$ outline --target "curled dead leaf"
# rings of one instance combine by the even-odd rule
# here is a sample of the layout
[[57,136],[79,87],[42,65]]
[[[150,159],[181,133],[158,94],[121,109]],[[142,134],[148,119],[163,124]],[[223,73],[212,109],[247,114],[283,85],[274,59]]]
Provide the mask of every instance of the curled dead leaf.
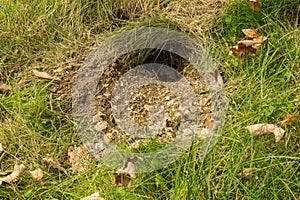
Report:
[[39,168],[37,169],[32,171],[28,171],[28,172],[32,177],[33,179],[39,181],[43,178],[43,174],[44,174],[42,170]]
[[62,167],[60,163],[52,158],[43,158],[42,161],[48,164],[52,167],[58,169],[58,170],[63,172],[63,173],[67,174],[67,173],[66,169]]
[[104,200],[104,198],[100,197],[99,192],[96,192],[91,195],[84,198],[81,198],[81,200]]
[[261,11],[262,7],[262,4],[260,0],[249,0],[247,4],[247,5],[251,10],[259,12],[257,11]]
[[51,80],[61,81],[59,80],[61,79],[55,76],[53,76],[45,72],[41,72],[35,69],[31,70],[33,71],[34,75],[40,78]]
[[20,179],[19,178],[25,170],[26,169],[25,165],[21,164],[22,165],[16,164],[15,163],[14,170],[10,175],[9,175],[5,177],[1,178],[0,179],[0,186],[3,182],[12,183],[16,182]]
[[269,133],[274,133],[275,137],[275,141],[276,143],[280,141],[283,136],[284,138],[285,132],[282,128],[281,128],[273,124],[255,124],[253,125],[252,125],[245,127],[249,132],[254,134],[257,135],[261,135]]

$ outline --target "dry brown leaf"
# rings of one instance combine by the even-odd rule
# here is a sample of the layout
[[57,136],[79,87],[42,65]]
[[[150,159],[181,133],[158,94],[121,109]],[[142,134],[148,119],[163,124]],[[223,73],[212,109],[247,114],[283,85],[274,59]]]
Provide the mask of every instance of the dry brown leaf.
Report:
[[11,86],[4,84],[0,84],[0,92],[6,92],[11,90],[12,89]]
[[287,114],[284,118],[284,120],[280,121],[279,124],[285,124],[290,122],[293,121],[293,116],[291,114]]
[[136,162],[139,160],[143,160],[142,158],[138,156],[136,156],[128,158],[126,162],[125,161],[125,166],[121,169],[117,171],[115,175],[116,183],[117,186],[125,186],[129,188],[131,187],[131,180],[132,178],[136,178],[136,174],[135,163]]
[[292,115],[291,114],[287,114],[284,118],[285,119],[277,123],[280,124],[287,124],[292,122],[298,119],[300,119],[300,115],[296,114]]
[[283,136],[284,138],[285,132],[282,128],[281,128],[273,124],[255,124],[253,125],[252,125],[245,127],[249,132],[254,134],[257,135],[261,135],[269,133],[274,133],[275,137],[275,141],[276,143],[280,141]]
[[255,38],[252,40],[256,43],[253,45],[259,45],[263,43],[267,40],[267,37],[263,36],[259,36]]
[[246,36],[251,38],[255,38],[261,36],[258,34],[258,30],[256,29],[242,29],[242,31]]
[[257,11],[261,11],[262,5],[260,1],[261,0],[249,0],[247,4],[247,5],[251,10],[259,12]]
[[58,170],[63,172],[63,173],[67,174],[67,173],[66,169],[62,167],[60,163],[52,158],[43,158],[42,161],[49,164],[51,167],[58,169]]
[[59,80],[61,79],[55,76],[53,76],[45,72],[41,72],[37,70],[33,69],[32,70],[35,76],[39,77],[40,78],[51,80],[61,81]]
[[44,174],[42,170],[39,168],[37,169],[32,171],[28,171],[28,172],[32,177],[33,179],[39,181],[43,178],[43,174]]
[[234,56],[241,56],[244,54],[242,53],[249,52],[252,54],[250,55],[256,55],[256,49],[251,46],[247,46],[243,43],[238,43],[238,45],[234,46],[231,48],[230,49],[230,50]]
[[21,164],[22,165],[15,164],[14,169],[14,171],[9,175],[3,178],[0,178],[0,186],[3,182],[12,183],[17,182],[22,173],[24,172],[26,168],[25,165]]
[[124,186],[128,188],[131,188],[132,182],[130,176],[131,175],[125,174],[120,174],[116,173],[115,176],[115,182],[118,187],[120,187]]
[[253,55],[256,55],[257,48],[266,40],[267,40],[267,37],[262,36],[258,36],[252,40],[244,40],[238,41],[238,44],[230,49],[233,55],[236,56],[242,56],[242,54],[246,52],[250,52],[252,56]]
[[81,198],[81,200],[104,200],[104,198],[100,197],[99,192],[96,192],[91,195],[84,198]]
[[238,42],[238,44],[242,44],[246,46],[246,47],[250,47],[250,46],[256,49],[257,49],[258,45],[261,45],[266,39],[267,41],[267,37],[262,36],[258,36],[260,37],[257,37],[252,40],[242,40]]
[[73,172],[80,173],[87,170],[89,166],[89,160],[93,159],[92,158],[92,157],[85,146],[73,147],[71,145],[68,149],[69,161],[72,166],[71,168]]
[[128,158],[126,162],[125,161],[125,166],[121,169],[116,172],[119,173],[129,174],[131,178],[136,178],[136,174],[135,163],[136,162],[139,160],[143,160],[142,158],[138,156],[136,156]]
[[0,144],[0,153],[2,153],[5,149],[4,145],[1,143]]

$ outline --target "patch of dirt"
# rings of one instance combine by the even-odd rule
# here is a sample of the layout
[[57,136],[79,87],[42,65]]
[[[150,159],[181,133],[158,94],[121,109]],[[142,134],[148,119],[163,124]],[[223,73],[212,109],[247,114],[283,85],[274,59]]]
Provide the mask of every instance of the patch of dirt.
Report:
[[[96,129],[104,131],[107,139],[116,144],[125,144],[132,148],[136,148],[140,147],[140,144],[148,144],[151,140],[148,138],[137,138],[133,136],[127,135],[122,131],[116,123],[112,113],[111,100],[112,93],[117,83],[121,77],[123,75],[135,66],[147,63],[158,63],[171,66],[184,76],[194,90],[196,97],[201,108],[201,113],[199,127],[203,127],[203,123],[210,111],[210,95],[206,93],[208,89],[204,80],[197,70],[182,58],[175,54],[166,51],[146,50],[144,52],[138,51],[123,56],[115,61],[102,75],[98,85],[96,98],[98,114],[94,117],[98,121]],[[130,114],[134,121],[140,125],[149,125],[150,119],[150,107],[158,104],[164,107],[166,114],[164,125],[160,131],[152,134],[154,136],[150,139],[155,139],[160,143],[168,142],[174,138],[180,124],[181,114],[179,108],[180,104],[175,94],[167,88],[158,84],[151,84],[147,85],[144,85],[132,94],[129,102]]]

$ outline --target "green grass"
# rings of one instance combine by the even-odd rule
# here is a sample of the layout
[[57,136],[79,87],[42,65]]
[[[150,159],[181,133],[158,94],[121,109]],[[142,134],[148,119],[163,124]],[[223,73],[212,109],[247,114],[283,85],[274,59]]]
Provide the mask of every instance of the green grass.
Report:
[[[246,1],[233,1],[207,31],[205,35],[209,44],[203,44],[215,60],[225,80],[225,89],[227,97],[227,113],[226,122],[217,144],[205,158],[199,158],[200,145],[195,142],[191,148],[174,163],[164,169],[149,173],[140,174],[133,181],[131,189],[117,187],[114,182],[113,170],[97,162],[86,172],[79,174],[73,174],[67,162],[67,150],[70,145],[81,145],[70,112],[71,104],[70,93],[63,99],[53,96],[53,111],[50,107],[50,94],[54,86],[58,88],[58,83],[38,79],[32,75],[31,69],[35,68],[52,73],[54,69],[61,67],[67,69],[80,65],[82,61],[94,46],[108,36],[126,29],[147,24],[166,27],[173,27],[180,30],[190,30],[188,26],[177,25],[176,19],[165,17],[169,14],[156,11],[149,15],[143,15],[129,7],[121,16],[113,1],[64,1],[49,0],[29,1],[13,1],[5,0],[0,3],[0,83],[10,84],[13,89],[9,94],[0,94],[0,142],[6,146],[6,150],[0,156],[0,171],[12,170],[14,162],[24,163],[29,169],[42,168],[46,173],[41,182],[34,181],[25,173],[17,183],[0,185],[0,199],[78,199],[98,191],[104,199],[300,199],[300,134],[299,121],[294,126],[286,125],[282,126],[288,134],[276,145],[273,134],[253,138],[243,127],[257,123],[275,123],[283,119],[285,115],[299,110],[294,101],[295,95],[300,95],[300,33],[297,15],[300,9],[298,1],[286,0],[264,0],[262,12],[255,13],[246,6]],[[236,58],[229,54],[229,48],[244,38],[241,29],[260,27],[269,24],[260,30],[261,35],[268,36],[268,40],[261,46],[257,56],[245,55],[241,58]],[[68,176],[43,164],[41,160],[48,155],[59,160],[70,174]],[[143,4],[159,10],[166,6],[170,1],[149,1]],[[249,179],[243,174],[244,168],[252,168],[252,175]],[[202,41],[192,29],[188,34],[197,40]],[[248,158],[243,158],[246,153]]]

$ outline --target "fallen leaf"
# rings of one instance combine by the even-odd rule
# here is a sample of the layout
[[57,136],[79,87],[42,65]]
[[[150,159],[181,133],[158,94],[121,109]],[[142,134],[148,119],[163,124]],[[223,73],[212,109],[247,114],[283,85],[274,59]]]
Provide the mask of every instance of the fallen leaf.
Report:
[[262,36],[258,36],[252,40],[244,40],[238,41],[238,44],[230,49],[233,55],[238,56],[236,55],[242,56],[242,54],[246,52],[250,52],[251,54],[252,55],[256,55],[257,48],[265,41],[267,40],[267,37]]
[[230,50],[234,56],[241,56],[246,52],[250,52],[252,56],[253,55],[256,55],[256,49],[251,46],[247,46],[243,43],[238,43],[238,45],[234,46],[231,48],[230,49]]
[[242,29],[242,31],[246,36],[251,38],[255,38],[261,36],[258,34],[258,30],[256,29]]
[[125,186],[129,188],[131,187],[131,180],[132,178],[136,178],[136,174],[135,163],[136,162],[139,160],[143,160],[142,158],[138,156],[136,156],[128,158],[126,162],[125,161],[125,166],[121,169],[116,172],[115,177],[116,185],[119,186]]
[[276,143],[280,141],[283,136],[284,138],[285,132],[282,128],[281,128],[273,124],[256,124],[249,126],[245,127],[250,133],[254,133],[256,135],[261,135],[269,133],[274,133],[275,137],[275,141]]
[[252,40],[256,43],[252,45],[252,47],[257,49],[259,46],[267,40],[267,37],[263,36],[259,36],[255,38]]
[[287,114],[284,118],[285,119],[277,123],[281,124],[285,124],[290,122],[293,121],[293,116],[291,114]]
[[11,90],[12,89],[11,86],[4,84],[0,84],[0,92],[6,92]]
[[115,182],[118,187],[120,187],[124,186],[128,188],[131,188],[132,182],[130,176],[127,174],[120,174],[116,173],[115,176]]
[[43,158],[42,161],[49,164],[51,167],[58,169],[58,170],[63,172],[63,173],[67,174],[67,173],[66,169],[62,167],[60,163],[59,163],[55,160],[52,158]]
[[81,198],[81,200],[104,200],[104,198],[100,197],[99,192],[96,192],[91,195],[84,198]]
[[246,47],[250,47],[250,46],[256,49],[257,49],[257,47],[261,45],[263,42],[267,40],[267,37],[261,36],[259,36],[257,37],[252,40],[242,40],[238,42],[238,44],[242,44],[246,46]]
[[89,162],[92,158],[92,157],[85,146],[74,147],[70,146],[68,149],[69,161],[71,163],[72,167],[71,166],[72,171],[77,172],[75,173],[80,173],[87,170],[89,166],[88,167]]
[[41,72],[37,70],[33,69],[32,72],[33,70],[34,75],[40,78],[48,79],[49,80],[53,80],[60,81],[60,78],[56,77],[57,76],[52,76],[49,74],[45,72]]
[[260,1],[261,0],[249,0],[247,4],[247,5],[251,10],[259,12],[257,11],[261,11],[262,5]]
[[129,174],[131,178],[136,178],[136,177],[135,173],[136,175],[135,162],[137,162],[139,160],[143,160],[142,158],[138,156],[136,156],[128,158],[126,162],[125,161],[125,166],[121,169],[116,172],[119,173]]
[[5,149],[4,145],[1,143],[0,144],[0,153],[2,153]]
[[43,177],[43,171],[39,168],[37,169],[32,171],[28,171],[29,175],[30,174],[34,180],[40,181]]
[[17,182],[22,173],[24,172],[26,168],[25,165],[21,164],[22,165],[15,164],[14,169],[14,171],[9,175],[3,178],[0,178],[0,184],[1,186],[3,182],[12,183]]
[[278,122],[278,124],[282,124],[280,125],[287,124],[293,122],[298,119],[300,119],[300,115],[296,114],[292,115],[291,114],[287,114],[282,121]]

